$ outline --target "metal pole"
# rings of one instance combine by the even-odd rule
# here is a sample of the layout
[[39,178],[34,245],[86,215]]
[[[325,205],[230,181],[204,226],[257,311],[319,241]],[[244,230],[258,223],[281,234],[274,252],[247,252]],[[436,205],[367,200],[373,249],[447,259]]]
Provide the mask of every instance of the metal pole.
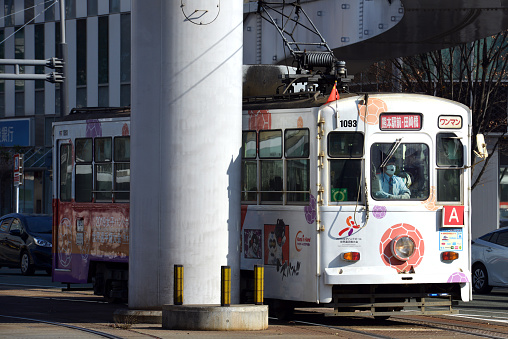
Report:
[[16,186],[16,199],[15,203],[16,205],[15,209],[15,213],[19,213],[19,204],[20,206],[19,199],[19,186]]
[[264,268],[263,266],[255,265],[254,268],[254,281],[255,279],[254,287],[255,285],[254,292],[254,304],[258,305],[262,305],[264,300]]
[[183,265],[174,265],[174,305],[182,305],[183,303],[183,281],[184,269]]
[[230,306],[231,304],[231,267],[229,266],[221,266],[221,306]]
[[60,51],[60,57],[63,61],[62,74],[63,72],[64,81],[60,85],[60,117],[69,114],[68,93],[68,81],[64,78],[69,78],[67,73],[68,69],[67,62],[68,56],[66,40],[66,36],[65,23],[66,23],[65,16],[65,0],[60,0],[60,25],[61,39],[59,53]]

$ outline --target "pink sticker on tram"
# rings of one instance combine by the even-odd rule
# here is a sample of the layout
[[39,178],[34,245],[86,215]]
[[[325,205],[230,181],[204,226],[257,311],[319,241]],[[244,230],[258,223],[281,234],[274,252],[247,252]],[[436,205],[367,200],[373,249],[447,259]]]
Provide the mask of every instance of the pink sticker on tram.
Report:
[[306,220],[308,224],[311,224],[315,222],[317,213],[316,208],[316,199],[311,193],[310,198],[310,200],[308,205],[304,207],[305,215]]
[[373,207],[373,216],[378,219],[381,219],[385,217],[387,212],[387,208],[385,206],[381,206],[377,205]]
[[[405,223],[399,223],[391,227],[385,232],[381,238],[379,249],[381,257],[384,263],[400,272],[406,272],[418,266],[422,261],[424,253],[424,241],[420,232],[412,225]],[[404,261],[397,259],[391,250],[392,240],[401,235],[407,236],[412,239],[415,245],[415,250],[412,256],[408,260]]]
[[447,282],[450,283],[468,283],[469,281],[468,277],[462,272],[455,272],[448,278]]

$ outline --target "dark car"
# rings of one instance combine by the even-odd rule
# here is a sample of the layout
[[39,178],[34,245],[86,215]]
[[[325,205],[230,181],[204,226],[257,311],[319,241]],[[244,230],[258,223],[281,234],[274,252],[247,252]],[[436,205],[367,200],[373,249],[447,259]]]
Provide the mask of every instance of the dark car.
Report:
[[51,275],[52,241],[52,217],[48,215],[28,214],[13,213],[0,217],[0,267],[21,268],[22,275],[32,275],[36,269],[42,269]]

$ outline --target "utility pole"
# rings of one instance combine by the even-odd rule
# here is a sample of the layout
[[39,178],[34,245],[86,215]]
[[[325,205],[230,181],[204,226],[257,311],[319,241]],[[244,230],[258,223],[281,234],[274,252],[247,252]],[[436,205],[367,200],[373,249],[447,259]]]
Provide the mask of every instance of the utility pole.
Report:
[[[62,72],[64,78],[68,78],[68,65],[67,67],[68,51],[66,41],[66,37],[65,22],[66,24],[65,15],[65,0],[60,0],[60,33],[61,39],[59,49],[60,54],[60,58],[63,62]],[[68,81],[63,81],[60,85],[60,116],[63,117],[69,113],[68,96]]]

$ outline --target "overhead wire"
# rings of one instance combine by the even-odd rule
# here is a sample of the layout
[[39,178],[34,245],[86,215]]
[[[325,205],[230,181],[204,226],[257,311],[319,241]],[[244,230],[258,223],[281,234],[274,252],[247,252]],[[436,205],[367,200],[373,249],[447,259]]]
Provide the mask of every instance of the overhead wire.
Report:
[[[40,12],[27,22],[1,41],[0,40],[0,45],[2,44],[7,40],[20,31],[29,24],[33,22],[35,19],[48,10],[58,2],[58,0],[54,0],[53,3]],[[28,10],[44,4],[48,2],[52,2],[49,0],[37,4],[33,6],[26,8],[23,10],[13,13],[7,15],[3,17],[0,17],[0,19],[5,19],[5,18]]]

